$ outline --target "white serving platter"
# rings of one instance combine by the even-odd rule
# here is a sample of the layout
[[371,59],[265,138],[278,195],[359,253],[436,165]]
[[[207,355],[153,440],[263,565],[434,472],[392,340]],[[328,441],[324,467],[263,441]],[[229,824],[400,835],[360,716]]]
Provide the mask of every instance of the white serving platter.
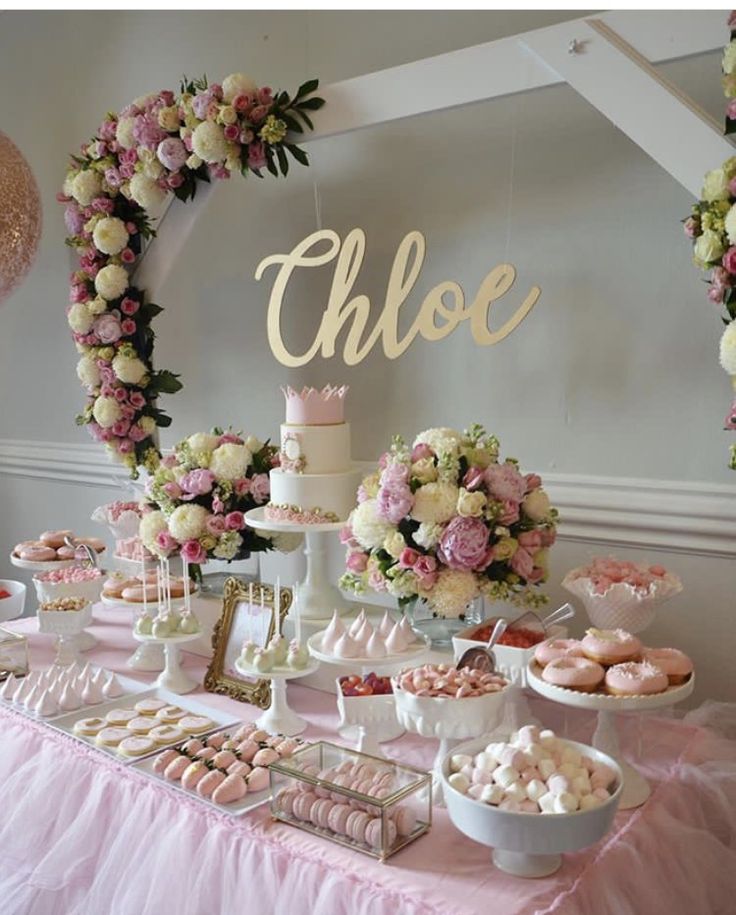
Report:
[[[48,720],[49,726],[64,733],[126,765],[137,762],[146,757],[127,757],[119,754],[116,747],[108,747],[97,744],[95,738],[75,733],[74,726],[77,721],[92,717],[104,718],[108,712],[114,709],[132,708],[141,699],[160,699],[168,705],[175,705],[185,710],[192,715],[205,716],[213,721],[212,727],[200,734],[187,736],[201,736],[227,726],[231,726],[239,720],[234,715],[211,707],[190,698],[186,698],[164,689],[153,687],[142,691],[132,696],[125,696],[94,706],[86,706],[76,711]],[[155,755],[168,746],[159,745],[145,756]],[[184,742],[179,739],[176,743]]]
[[[124,692],[122,696],[115,700],[107,700],[108,703],[116,702],[126,699],[130,702],[138,701],[138,694],[150,688],[148,684],[139,681],[116,673],[116,678]],[[43,717],[24,707],[7,700],[0,698],[0,705],[11,709],[33,720],[43,723],[50,724],[58,719],[71,714],[66,711],[55,714],[57,715]],[[87,709],[88,714],[81,717],[98,717],[95,713],[102,705],[86,705],[79,710],[80,713]]]
[[73,559],[65,560],[52,560],[43,562],[26,560],[20,558],[11,553],[9,557],[11,564],[21,569],[31,571],[46,571],[57,570],[67,568],[77,564],[77,560]]
[[326,630],[321,630],[310,637],[307,642],[308,649],[313,657],[324,663],[348,667],[383,668],[387,666],[401,665],[405,662],[412,661],[429,650],[430,646],[427,636],[417,636],[418,641],[403,651],[380,658],[356,657],[346,658],[322,651],[321,646],[323,637]]

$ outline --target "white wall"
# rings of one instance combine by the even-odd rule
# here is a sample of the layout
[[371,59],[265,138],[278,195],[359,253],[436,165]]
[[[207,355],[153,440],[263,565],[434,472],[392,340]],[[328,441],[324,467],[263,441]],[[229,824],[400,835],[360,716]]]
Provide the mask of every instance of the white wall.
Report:
[[[678,536],[680,549],[696,548],[687,533],[700,522],[702,493],[731,506],[732,476],[725,466],[728,435],[719,431],[728,403],[728,384],[715,359],[720,324],[693,266],[678,222],[690,209],[689,195],[570,88],[561,86],[310,144],[313,167],[279,182],[229,182],[203,211],[174,274],[161,289],[157,364],[182,372],[186,390],[165,402],[175,419],[164,445],[198,428],[229,423],[273,436],[283,411],[278,385],[285,380],[348,381],[355,457],[373,460],[396,430],[408,436],[429,425],[485,422],[526,468],[554,474],[563,509],[572,505],[564,481],[577,480],[613,513],[617,500],[641,515],[647,486],[631,489],[628,480],[673,481],[671,491],[691,499]],[[75,354],[65,327],[66,278],[71,265],[55,193],[62,179],[66,153],[91,134],[103,113],[154,87],[175,86],[181,73],[217,78],[237,69],[287,89],[316,74],[326,83],[583,14],[539,11],[458,13],[140,13],[0,13],[0,126],[26,154],[41,187],[46,217],[38,260],[26,282],[0,309],[1,438],[77,444],[86,440],[72,419],[83,399],[74,374]],[[287,250],[317,225],[315,194],[320,201],[322,224],[343,233],[358,224],[368,231],[368,254],[355,291],[367,292],[378,310],[395,249],[406,231],[419,227],[427,236],[427,261],[407,311],[439,280],[457,279],[471,298],[490,267],[507,258],[519,268],[514,304],[533,282],[542,286],[542,299],[524,324],[499,347],[477,348],[465,326],[441,343],[417,342],[403,358],[388,364],[378,351],[351,370],[333,359],[288,374],[271,356],[264,331],[268,283],[253,281],[255,266],[267,254]],[[700,694],[736,698],[727,662],[734,637],[733,563],[721,541],[704,555],[652,552],[664,539],[648,530],[649,515],[629,535],[685,578],[687,593],[663,611],[652,636],[691,650],[703,671]],[[46,527],[83,525],[91,509],[112,491],[56,481],[52,461],[42,481],[0,472],[0,540],[3,555],[13,542]],[[293,279],[288,297],[291,339],[305,347],[319,320],[330,278],[329,269]],[[722,105],[717,54],[666,65],[663,72],[720,118]],[[628,539],[606,523],[585,531],[597,543],[566,542],[557,549],[555,579],[592,553],[608,549],[599,541]],[[736,518],[729,507],[712,525],[719,530]],[[619,493],[597,478],[621,481]],[[670,490],[658,497],[665,516]]]

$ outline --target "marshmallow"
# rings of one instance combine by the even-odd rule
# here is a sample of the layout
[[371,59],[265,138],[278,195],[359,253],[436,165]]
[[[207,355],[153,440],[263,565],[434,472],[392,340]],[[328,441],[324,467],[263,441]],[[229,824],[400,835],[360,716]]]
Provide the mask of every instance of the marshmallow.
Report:
[[478,783],[471,785],[467,792],[469,796],[478,801],[482,800],[482,796],[484,789],[488,786],[481,784]]
[[538,802],[542,796],[546,794],[548,790],[544,782],[539,779],[534,779],[525,785],[528,798],[534,802]]
[[578,750],[571,746],[567,745],[562,748],[561,754],[563,763],[569,762],[578,768],[581,764],[582,756]]
[[603,801],[607,800],[610,796],[607,790],[603,788],[595,788],[592,792],[593,795]]
[[491,784],[493,780],[491,771],[479,768],[475,768],[472,773],[471,780],[472,784]]
[[554,796],[553,807],[554,813],[570,813],[576,811],[578,808],[578,800],[575,795],[569,792],[563,792]]
[[469,780],[463,773],[459,772],[450,775],[448,779],[449,784],[457,791],[463,794],[467,794],[470,784]]
[[516,781],[507,787],[504,793],[504,798],[512,798],[520,803],[528,798],[527,791],[525,786],[520,781]]
[[471,762],[466,764],[461,768],[460,772],[470,781],[472,780],[472,777],[475,770],[473,766]]
[[570,792],[571,788],[571,784],[567,777],[562,774],[555,774],[548,779],[547,786],[548,788],[553,794],[558,795],[565,792]]
[[450,762],[450,766],[451,772],[458,772],[462,770],[464,766],[472,764],[473,760],[469,755],[461,754],[456,754],[451,757]]
[[536,767],[531,767],[524,769],[521,773],[521,780],[526,784],[535,779],[540,779],[540,773]]
[[511,798],[505,797],[498,806],[500,809],[518,813],[521,809],[520,802]]
[[530,765],[534,765],[542,759],[550,757],[549,751],[545,750],[540,744],[536,743],[523,750],[524,757],[526,758]]
[[503,800],[504,792],[503,788],[499,785],[485,785],[481,794],[480,800],[487,804],[498,805]]
[[520,812],[527,813],[531,813],[538,814],[540,811],[537,803],[531,800],[527,799],[520,803]]
[[596,767],[591,774],[590,779],[592,788],[607,788],[615,781],[616,775],[615,771],[609,767],[601,764]]
[[546,729],[540,732],[539,737],[539,741],[544,748],[551,750],[557,748],[559,742],[555,734],[552,730]]
[[490,772],[496,768],[497,760],[494,756],[486,752],[481,752],[476,755],[474,759],[474,763],[477,768]]
[[597,797],[593,794],[585,794],[580,798],[579,805],[580,810],[586,810],[601,806],[604,802],[601,798]]
[[589,778],[587,777],[578,776],[572,780],[571,789],[577,796],[581,796],[590,794],[592,790]]
[[586,756],[582,757],[581,765],[589,774],[593,772],[597,765],[597,762],[593,758]]
[[498,762],[500,762],[500,757],[506,746],[506,744],[501,742],[497,742],[493,743],[489,743],[484,752],[489,755]]
[[540,729],[534,725],[525,725],[519,729],[516,742],[523,748],[527,748],[534,744],[538,744],[540,737]]
[[501,765],[493,773],[493,780],[504,788],[507,788],[519,779],[519,774],[517,770],[507,765]]
[[547,780],[557,771],[557,767],[555,763],[552,759],[543,759],[539,761],[537,768],[543,780]]
[[503,751],[499,760],[500,765],[510,766],[519,771],[528,767],[524,752],[508,745]]
[[554,809],[555,796],[551,792],[547,792],[538,799],[538,806],[543,814],[552,814],[556,812]]
[[567,778],[571,780],[578,775],[578,767],[569,762],[563,762],[558,768],[558,772]]

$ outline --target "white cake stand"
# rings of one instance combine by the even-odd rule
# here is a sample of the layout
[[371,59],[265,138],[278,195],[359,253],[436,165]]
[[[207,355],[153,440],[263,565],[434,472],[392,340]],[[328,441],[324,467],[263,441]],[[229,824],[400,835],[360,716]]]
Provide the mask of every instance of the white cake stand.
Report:
[[72,559],[68,560],[57,560],[42,562],[23,560],[11,553],[9,557],[11,564],[21,569],[31,571],[46,571],[57,570],[67,568],[76,564],[76,560]]
[[166,689],[179,695],[187,693],[196,688],[199,684],[182,670],[180,663],[180,645],[197,640],[203,634],[199,632],[189,634],[182,634],[161,638],[133,633],[133,637],[144,645],[156,645],[163,648],[165,659],[165,666],[155,684],[159,688]]
[[294,606],[294,613],[300,615],[303,620],[329,620],[335,609],[341,609],[345,604],[345,600],[340,591],[329,582],[328,555],[329,536],[341,530],[346,522],[335,522],[316,524],[291,524],[265,520],[265,507],[259,507],[246,513],[245,520],[252,529],[289,533],[300,533],[305,535],[306,574],[303,582],[298,584],[298,606]]
[[531,661],[527,673],[528,683],[540,695],[566,706],[597,711],[598,719],[592,745],[615,759],[621,768],[624,780],[622,795],[619,806],[621,810],[638,807],[645,803],[651,792],[649,784],[641,774],[622,757],[615,717],[617,713],[646,711],[671,706],[685,699],[692,693],[695,683],[694,673],[683,685],[670,687],[661,693],[639,696],[623,697],[598,693],[587,693],[555,686],[541,679],[539,666]]
[[[126,660],[126,665],[131,669],[143,672],[160,672],[164,670],[165,664],[164,652],[162,643],[146,642],[141,643],[133,654]],[[143,604],[136,604],[126,603],[119,600],[101,595],[100,602],[103,606],[113,609],[143,609]]]
[[236,659],[234,666],[243,677],[271,679],[271,704],[256,721],[257,726],[271,733],[293,736],[303,732],[308,725],[307,721],[295,713],[288,705],[286,688],[288,680],[305,677],[316,672],[319,666],[318,662],[313,661],[301,669],[279,667],[266,672],[260,672]]

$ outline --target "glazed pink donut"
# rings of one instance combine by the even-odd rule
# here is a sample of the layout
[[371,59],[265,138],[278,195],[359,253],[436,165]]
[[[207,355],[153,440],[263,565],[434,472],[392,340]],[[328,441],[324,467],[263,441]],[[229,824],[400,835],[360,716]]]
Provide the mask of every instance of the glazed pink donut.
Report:
[[629,662],[615,665],[608,670],[605,675],[605,687],[610,694],[625,696],[654,694],[662,692],[669,686],[668,676],[659,668],[646,661],[641,663]]
[[638,657],[642,650],[642,645],[639,639],[630,633],[622,629],[606,630],[590,628],[581,641],[582,648],[586,657],[601,664],[612,665],[631,660]]
[[54,551],[56,559],[66,561],[76,559],[76,549],[73,547],[61,546]]
[[542,671],[542,679],[551,684],[569,689],[587,692],[593,692],[603,680],[605,673],[603,668],[600,664],[583,657],[570,656],[559,658],[547,664]]
[[693,663],[689,657],[680,650],[672,648],[645,648],[642,654],[643,660],[657,667],[667,675],[671,685],[682,684],[693,671]]
[[57,560],[57,554],[55,550],[49,547],[44,546],[38,547],[29,546],[19,550],[19,558],[26,561],[37,562],[45,562]]
[[59,530],[57,531],[47,531],[42,533],[39,538],[45,545],[54,549],[65,546],[66,538],[72,539],[74,535],[71,530]]
[[540,666],[544,666],[554,660],[560,657],[575,656],[579,657],[583,656],[583,649],[580,641],[575,639],[549,639],[538,644],[535,648],[534,656],[535,660]]

